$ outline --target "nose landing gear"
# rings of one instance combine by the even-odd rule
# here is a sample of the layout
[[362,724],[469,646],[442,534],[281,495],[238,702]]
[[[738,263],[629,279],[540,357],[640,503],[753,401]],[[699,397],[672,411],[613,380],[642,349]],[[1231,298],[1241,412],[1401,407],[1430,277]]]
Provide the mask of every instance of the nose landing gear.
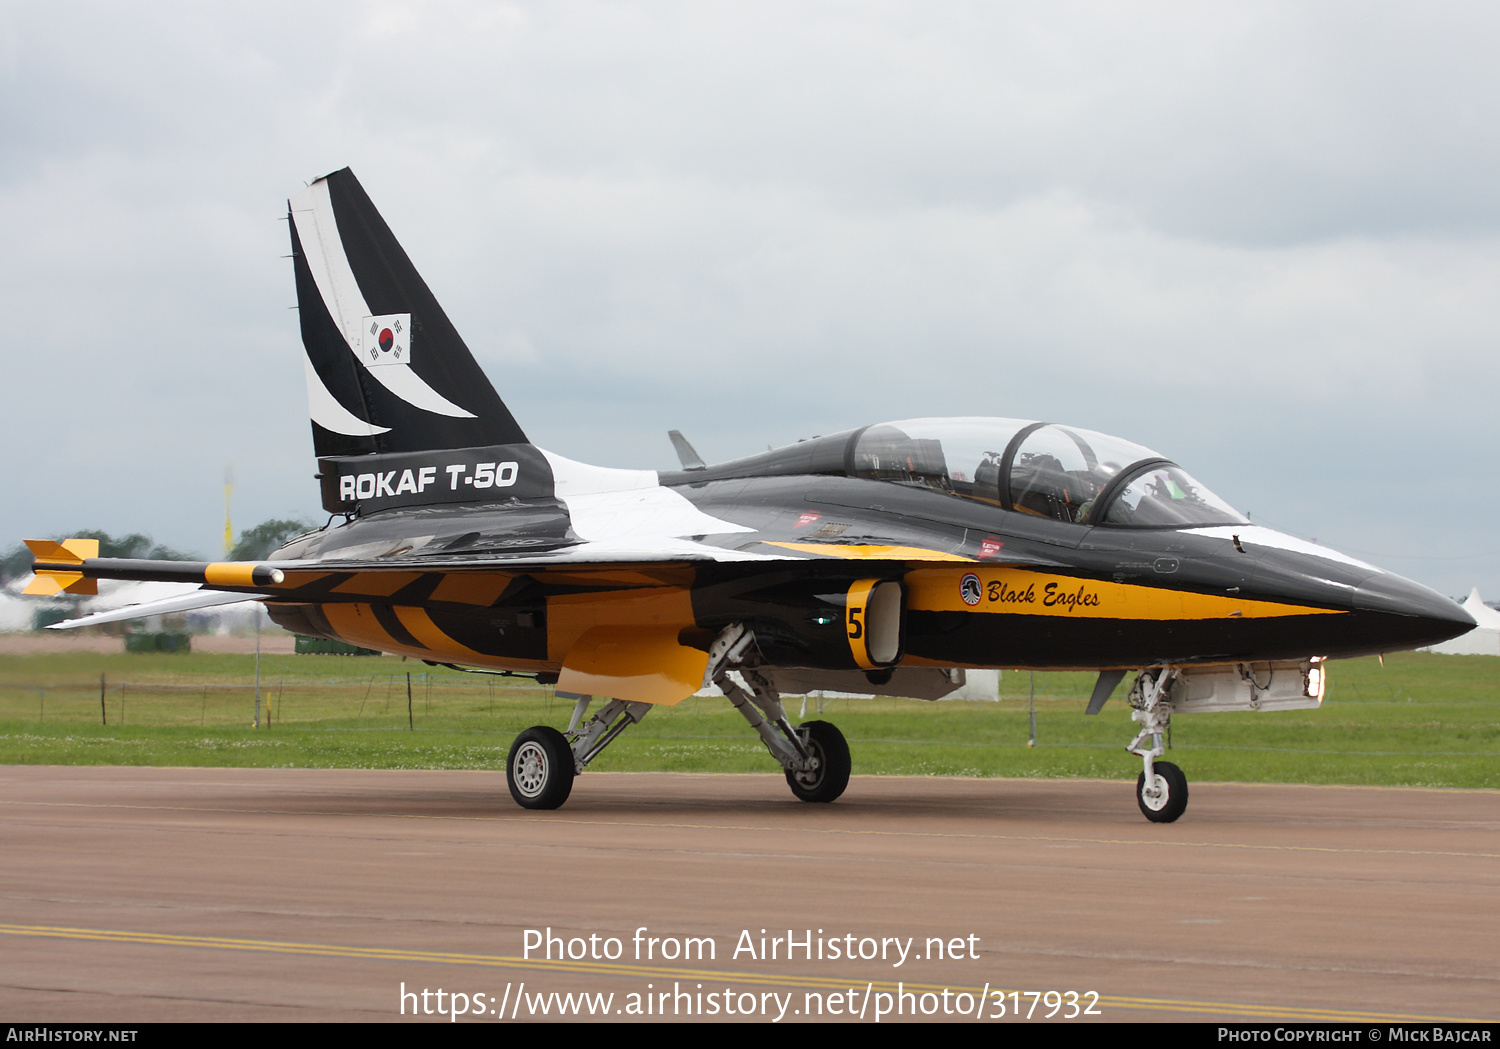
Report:
[[1172,709],[1169,694],[1179,671],[1169,666],[1145,670],[1137,677],[1131,692],[1132,719],[1143,727],[1126,749],[1142,757],[1144,766],[1137,783],[1137,799],[1140,810],[1149,821],[1161,823],[1175,822],[1184,813],[1188,802],[1188,781],[1180,768],[1173,763],[1155,760],[1164,753],[1163,737],[1169,726]]
[[1188,786],[1186,777],[1177,765],[1167,762],[1150,762],[1154,767],[1152,773],[1141,772],[1137,785],[1137,798],[1140,809],[1147,819],[1153,822],[1173,822],[1184,813],[1188,799]]

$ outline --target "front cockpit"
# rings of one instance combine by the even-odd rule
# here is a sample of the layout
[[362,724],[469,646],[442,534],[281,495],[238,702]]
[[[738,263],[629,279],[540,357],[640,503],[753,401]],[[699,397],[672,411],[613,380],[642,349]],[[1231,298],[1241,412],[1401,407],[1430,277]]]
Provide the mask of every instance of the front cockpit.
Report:
[[1023,513],[1070,523],[1135,527],[1179,527],[1248,523],[1246,519],[1179,467],[1147,448],[1103,434],[1056,424],[992,418],[939,418],[907,420],[868,427],[852,437],[851,471],[857,477],[921,487]]

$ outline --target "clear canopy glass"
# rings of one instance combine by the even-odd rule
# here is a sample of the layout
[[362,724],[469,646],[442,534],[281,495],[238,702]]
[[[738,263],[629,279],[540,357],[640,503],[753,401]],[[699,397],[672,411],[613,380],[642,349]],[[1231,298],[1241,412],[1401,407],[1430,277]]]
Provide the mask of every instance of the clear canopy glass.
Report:
[[919,486],[1000,505],[999,473],[1004,451],[1014,435],[1030,423],[1023,420],[988,418],[913,419],[869,427],[861,434],[855,448],[854,463],[856,476]]
[[[868,427],[856,441],[853,457],[855,476],[921,487],[1059,521],[1141,527],[1164,527],[1245,522],[1244,518],[1186,473],[1143,446],[1089,430],[1011,419],[971,417],[905,420]],[[1110,505],[1097,505],[1102,495]]]
[[1106,511],[1104,524],[1140,527],[1179,527],[1212,524],[1248,524],[1247,519],[1177,466],[1170,464],[1158,464],[1144,469],[1131,478],[1111,501]]

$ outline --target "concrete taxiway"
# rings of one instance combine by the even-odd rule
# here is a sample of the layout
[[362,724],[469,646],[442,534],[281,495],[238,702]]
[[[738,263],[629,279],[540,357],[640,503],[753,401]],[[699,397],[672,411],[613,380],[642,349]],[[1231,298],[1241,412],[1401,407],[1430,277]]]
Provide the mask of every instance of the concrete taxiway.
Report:
[[1193,783],[1188,815],[1173,826],[1146,823],[1128,782],[856,777],[842,800],[826,807],[796,802],[779,776],[588,773],[562,811],[534,814],[513,807],[499,772],[7,767],[0,769],[0,1001],[9,1021],[344,1020],[436,1019],[462,1002],[465,1020],[529,1020],[570,1008],[594,1019],[665,1018],[874,1020],[881,1007],[953,1020],[984,1003],[984,1016],[1084,1012],[1115,1020],[1339,1020],[1494,1019],[1500,1016],[1500,792]]

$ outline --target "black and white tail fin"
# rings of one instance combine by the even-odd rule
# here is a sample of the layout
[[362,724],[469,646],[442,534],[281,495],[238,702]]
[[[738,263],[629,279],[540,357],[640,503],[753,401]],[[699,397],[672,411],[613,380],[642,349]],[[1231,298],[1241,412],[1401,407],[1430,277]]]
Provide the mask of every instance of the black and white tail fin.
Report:
[[526,437],[353,174],[345,168],[321,178],[289,200],[289,216],[315,453],[319,458],[427,451],[528,443]]

